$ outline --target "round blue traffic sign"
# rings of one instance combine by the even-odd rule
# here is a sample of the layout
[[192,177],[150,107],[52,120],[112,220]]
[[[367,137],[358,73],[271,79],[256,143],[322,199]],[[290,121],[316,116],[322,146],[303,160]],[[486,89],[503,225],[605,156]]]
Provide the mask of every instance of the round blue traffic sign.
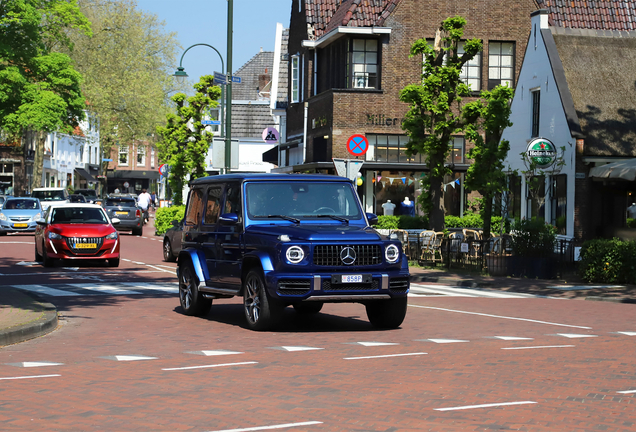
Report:
[[368,151],[369,147],[369,143],[365,136],[357,134],[350,136],[347,142],[347,149],[350,154],[357,157],[364,155]]

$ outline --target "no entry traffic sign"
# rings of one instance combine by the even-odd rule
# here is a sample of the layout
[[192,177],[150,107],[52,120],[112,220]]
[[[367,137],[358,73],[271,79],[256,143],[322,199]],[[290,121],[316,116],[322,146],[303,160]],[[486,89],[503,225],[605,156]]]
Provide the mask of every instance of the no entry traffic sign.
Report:
[[362,156],[368,151],[369,147],[369,143],[365,136],[357,134],[350,136],[347,142],[347,149],[350,154],[357,157]]

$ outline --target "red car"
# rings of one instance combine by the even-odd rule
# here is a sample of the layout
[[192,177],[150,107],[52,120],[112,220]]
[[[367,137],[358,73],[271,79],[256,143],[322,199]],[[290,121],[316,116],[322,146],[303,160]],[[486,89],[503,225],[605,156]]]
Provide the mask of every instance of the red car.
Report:
[[35,259],[46,267],[52,266],[55,259],[84,260],[108,260],[110,267],[118,267],[120,260],[120,244],[117,231],[114,226],[120,221],[115,218],[111,220],[100,206],[93,204],[65,204],[57,205],[53,204],[46,211],[43,218],[38,220],[35,235]]

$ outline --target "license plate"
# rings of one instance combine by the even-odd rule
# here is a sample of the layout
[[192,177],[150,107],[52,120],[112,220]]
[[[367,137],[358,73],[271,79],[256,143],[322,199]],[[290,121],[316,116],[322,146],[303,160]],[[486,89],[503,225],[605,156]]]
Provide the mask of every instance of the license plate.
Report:
[[16,228],[24,228],[28,227],[28,224],[26,223],[17,223],[13,225]]
[[75,246],[76,249],[95,249],[97,246],[97,244],[93,243],[76,243]]
[[341,278],[341,282],[344,283],[360,283],[364,280],[362,275],[342,275]]
[[118,215],[126,215],[129,213],[126,211],[116,211],[115,214]]

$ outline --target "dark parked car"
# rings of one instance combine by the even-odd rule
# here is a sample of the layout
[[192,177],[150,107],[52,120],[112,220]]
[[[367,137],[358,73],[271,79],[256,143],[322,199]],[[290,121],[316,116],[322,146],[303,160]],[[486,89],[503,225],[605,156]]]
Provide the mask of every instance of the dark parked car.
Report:
[[143,228],[142,211],[137,206],[136,202],[133,198],[126,196],[109,196],[105,201],[103,206],[110,218],[116,217],[121,221],[117,226],[117,230],[122,231],[132,231],[133,235],[143,235]]
[[181,221],[173,220],[172,222],[173,226],[167,230],[164,236],[163,245],[163,253],[164,261],[171,262],[175,262],[182,248],[182,244],[183,220]]
[[82,195],[78,194],[71,194],[69,197],[69,202],[72,203],[87,203],[87,202],[86,198]]
[[364,213],[353,184],[346,178],[323,175],[253,174],[231,174],[195,179],[190,184],[177,271],[181,307],[186,314],[201,316],[209,312],[213,299],[242,296],[248,326],[255,330],[270,329],[281,318],[283,309],[291,304],[298,313],[318,313],[326,302],[358,302],[365,305],[369,320],[374,326],[382,328],[398,328],[406,315],[409,286],[408,262],[398,239],[381,235],[369,225],[377,221],[376,215]]
[[74,189],[74,194],[78,194],[84,196],[84,197],[88,203],[96,203],[98,199],[97,192],[93,189],[76,189],[75,191]]

